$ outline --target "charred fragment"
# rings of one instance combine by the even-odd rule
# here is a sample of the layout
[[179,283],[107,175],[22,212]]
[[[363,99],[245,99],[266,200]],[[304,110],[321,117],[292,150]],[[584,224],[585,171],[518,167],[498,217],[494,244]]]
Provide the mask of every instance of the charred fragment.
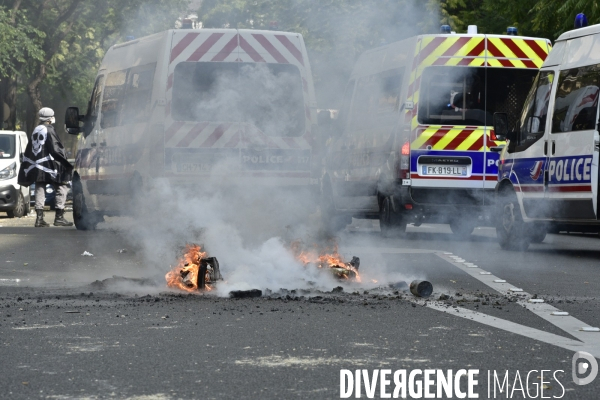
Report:
[[427,281],[420,281],[416,280],[410,283],[410,290],[412,294],[418,297],[428,297],[432,294],[433,290],[433,287],[431,283]]
[[262,295],[262,291],[257,289],[253,289],[251,290],[243,290],[233,291],[229,292],[229,297],[232,298],[252,298],[261,297]]

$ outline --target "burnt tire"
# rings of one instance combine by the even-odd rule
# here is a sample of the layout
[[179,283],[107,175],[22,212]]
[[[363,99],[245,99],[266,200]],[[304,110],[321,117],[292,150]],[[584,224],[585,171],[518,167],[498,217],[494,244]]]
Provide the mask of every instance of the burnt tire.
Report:
[[466,217],[462,218],[456,218],[451,220],[449,224],[451,229],[453,233],[457,235],[461,238],[469,238],[473,232],[476,226],[476,222]]
[[96,217],[88,211],[85,201],[82,185],[79,180],[74,180],[72,188],[73,192],[73,220],[77,230],[94,230],[98,222]]
[[530,244],[531,238],[527,233],[528,226],[523,220],[516,195],[513,190],[505,189],[500,192],[497,200],[498,212],[496,219],[496,232],[498,241],[502,249],[514,251],[526,251]]
[[393,210],[392,199],[386,196],[382,198],[380,203],[379,218],[381,235],[386,238],[393,237],[399,237],[405,235],[405,232],[407,224],[406,219]]
[[25,202],[22,192],[19,189],[18,193],[15,208],[9,211],[7,211],[7,214],[9,218],[18,218],[22,217],[27,214]]

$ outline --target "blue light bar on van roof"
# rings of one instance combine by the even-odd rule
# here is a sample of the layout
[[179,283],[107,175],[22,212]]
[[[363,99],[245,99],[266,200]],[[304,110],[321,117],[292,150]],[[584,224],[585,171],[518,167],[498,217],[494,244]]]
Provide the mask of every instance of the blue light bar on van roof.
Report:
[[518,29],[515,27],[508,27],[507,30],[507,35],[513,36],[517,36],[518,34]]
[[575,30],[576,29],[588,26],[588,23],[587,18],[584,13],[578,13],[575,19],[574,26]]
[[443,34],[449,34],[451,33],[451,29],[450,25],[442,25],[441,28],[440,32]]

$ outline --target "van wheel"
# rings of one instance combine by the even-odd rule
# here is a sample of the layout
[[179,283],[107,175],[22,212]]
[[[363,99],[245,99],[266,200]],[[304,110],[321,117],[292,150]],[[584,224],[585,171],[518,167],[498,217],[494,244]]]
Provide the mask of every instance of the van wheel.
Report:
[[330,184],[324,184],[321,192],[320,205],[320,210],[321,218],[325,231],[332,234],[340,231],[352,222],[352,217],[347,215],[340,215],[335,208],[333,200],[333,193]]
[[474,230],[476,225],[475,221],[472,220],[466,217],[461,218],[456,218],[451,220],[449,224],[452,232],[462,238],[467,238],[471,235]]
[[22,217],[27,214],[26,213],[26,208],[24,198],[21,192],[22,191],[18,191],[17,199],[16,204],[14,209],[7,212],[9,218],[13,218],[17,217],[18,218]]
[[80,181],[73,181],[72,189],[73,191],[73,218],[75,226],[77,230],[94,230],[98,222],[94,215],[88,211],[87,207],[85,203],[82,186]]
[[526,225],[523,221],[516,195],[511,189],[504,189],[499,194],[497,203],[498,207],[498,214],[496,220],[496,232],[499,243],[502,249],[517,251],[525,251],[529,246],[531,238],[526,233]]
[[390,197],[386,196],[381,200],[380,207],[379,218],[381,235],[384,237],[404,236],[407,224],[406,219],[399,214],[393,211],[392,200]]
[[536,225],[532,226],[530,237],[530,242],[533,243],[542,243],[544,240],[547,234],[548,229],[546,225],[540,224],[542,225]]

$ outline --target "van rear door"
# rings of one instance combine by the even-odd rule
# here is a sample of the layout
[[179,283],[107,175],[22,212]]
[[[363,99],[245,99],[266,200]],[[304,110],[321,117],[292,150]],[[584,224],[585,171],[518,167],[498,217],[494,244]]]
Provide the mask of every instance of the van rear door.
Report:
[[309,99],[314,96],[308,63],[301,36],[294,34],[254,31],[217,30],[195,32],[174,31],[167,87],[167,118],[165,132],[165,164],[168,174],[179,176],[215,174],[221,171],[231,177],[232,167],[237,178],[267,178],[274,183],[289,184],[310,183],[311,139],[311,111]]

